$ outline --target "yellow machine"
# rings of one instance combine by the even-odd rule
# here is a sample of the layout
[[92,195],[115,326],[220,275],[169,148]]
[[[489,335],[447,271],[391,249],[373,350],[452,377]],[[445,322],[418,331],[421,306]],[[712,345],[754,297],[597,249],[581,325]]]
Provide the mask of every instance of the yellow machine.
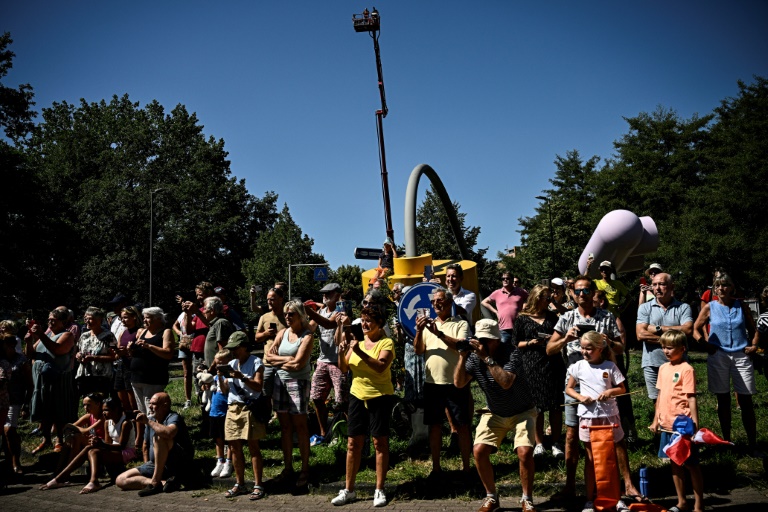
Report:
[[[434,278],[439,279],[444,286],[446,268],[449,264],[456,263],[460,264],[464,274],[462,287],[475,293],[479,298],[479,289],[476,263],[470,260],[433,260],[431,253],[413,257],[399,257],[394,259],[394,273],[385,278],[390,289],[394,283],[400,282],[407,286],[422,282],[424,275],[424,267],[432,264],[434,268]],[[377,276],[377,269],[370,269],[362,273],[362,284],[364,293],[367,293],[371,280]],[[480,308],[476,307],[473,312],[473,322],[481,318]]]

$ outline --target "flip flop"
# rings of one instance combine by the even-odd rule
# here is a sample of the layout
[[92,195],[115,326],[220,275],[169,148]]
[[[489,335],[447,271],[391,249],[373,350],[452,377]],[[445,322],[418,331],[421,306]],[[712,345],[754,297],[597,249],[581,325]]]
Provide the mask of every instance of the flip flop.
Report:
[[93,493],[102,489],[101,485],[97,483],[95,484],[91,482],[90,482],[78,493],[81,494],[88,494]]
[[632,501],[639,503],[651,503],[651,501],[647,496],[643,495],[634,495],[629,494],[625,495],[625,497]]

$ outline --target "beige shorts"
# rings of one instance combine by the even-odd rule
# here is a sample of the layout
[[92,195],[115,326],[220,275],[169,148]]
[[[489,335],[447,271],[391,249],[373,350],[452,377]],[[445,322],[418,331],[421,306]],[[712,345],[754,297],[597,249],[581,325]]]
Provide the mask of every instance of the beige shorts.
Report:
[[532,408],[528,410],[511,417],[504,417],[496,415],[492,413],[486,413],[481,416],[475,435],[474,444],[483,444],[492,446],[496,449],[498,449],[502,441],[509,431],[514,431],[513,445],[515,449],[519,447],[531,447],[535,446],[535,439],[534,435],[537,412],[536,408]]
[[224,428],[225,441],[244,440],[248,441],[264,439],[266,436],[266,428],[264,424],[257,421],[249,410],[242,404],[230,404],[227,411]]
[[734,391],[741,395],[753,395],[757,393],[754,375],[754,368],[751,358],[742,351],[728,353],[720,349],[707,357],[707,367],[708,387],[710,392],[716,394],[729,394],[732,380]]

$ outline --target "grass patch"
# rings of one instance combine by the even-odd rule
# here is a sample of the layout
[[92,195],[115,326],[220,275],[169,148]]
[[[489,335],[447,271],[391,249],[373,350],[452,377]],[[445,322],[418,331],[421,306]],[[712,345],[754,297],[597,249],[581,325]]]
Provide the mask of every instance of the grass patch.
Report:
[[[733,422],[733,439],[737,446],[732,448],[716,447],[704,447],[701,451],[702,468],[707,489],[729,489],[748,485],[765,488],[763,463],[761,459],[744,456],[742,448],[747,444],[740,414],[734,400],[732,404]],[[632,396],[639,442],[629,452],[631,466],[634,476],[643,464],[649,468],[651,480],[660,492],[672,493],[672,483],[669,468],[657,457],[658,439],[647,429],[653,413],[652,401],[642,392]],[[427,485],[422,485],[431,471],[431,464],[428,455],[418,459],[410,459],[405,455],[408,439],[393,434],[390,438],[390,470],[387,477],[387,482],[399,486],[403,495],[410,497],[425,497]],[[174,380],[167,388],[173,402],[173,409],[182,413],[189,427],[196,450],[196,458],[203,471],[210,472],[215,462],[215,448],[207,433],[200,431],[201,410],[196,406],[182,412],[184,394],[181,380]],[[311,448],[312,484],[343,482],[345,474],[346,440],[341,440],[334,446],[323,445]],[[706,354],[694,352],[689,355],[696,372],[701,426],[720,433],[715,397],[707,391]],[[275,422],[268,427],[268,438],[261,442],[265,480],[275,476],[283,470],[279,425]],[[508,438],[492,458],[498,484],[519,484],[518,461]],[[758,447],[765,452],[768,439],[768,380],[762,375],[757,375],[758,394],[753,397],[757,419]],[[535,486],[542,487],[565,482],[565,466],[563,460],[556,460],[549,453],[536,461]],[[28,421],[22,421],[20,427],[24,445],[23,465],[32,465],[37,458],[28,454],[40,441],[40,437],[28,435],[33,427]],[[477,486],[477,481],[463,482],[457,477],[459,481],[435,490],[440,496],[469,497],[468,490]],[[363,458],[357,482],[375,483],[375,464],[373,447],[371,443],[370,455]],[[632,390],[645,389],[640,362],[641,354],[633,351],[629,379]],[[461,468],[461,458],[444,454],[441,461],[443,469],[458,472]],[[485,405],[485,397],[473,381],[472,388],[476,409]],[[300,468],[299,448],[294,448],[294,470],[298,472]],[[583,481],[584,458],[582,456],[577,474],[577,482]],[[450,438],[446,425],[443,440],[444,449],[448,447]],[[252,480],[253,476],[247,463],[246,480]]]

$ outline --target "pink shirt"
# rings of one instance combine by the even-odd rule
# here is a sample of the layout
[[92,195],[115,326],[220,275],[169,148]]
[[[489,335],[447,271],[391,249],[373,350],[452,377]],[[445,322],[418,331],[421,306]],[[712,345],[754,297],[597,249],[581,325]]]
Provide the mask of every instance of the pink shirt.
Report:
[[499,329],[513,329],[514,322],[528,297],[528,293],[523,289],[515,286],[510,293],[505,288],[501,288],[493,292],[488,298],[495,303],[495,307],[498,312]]

